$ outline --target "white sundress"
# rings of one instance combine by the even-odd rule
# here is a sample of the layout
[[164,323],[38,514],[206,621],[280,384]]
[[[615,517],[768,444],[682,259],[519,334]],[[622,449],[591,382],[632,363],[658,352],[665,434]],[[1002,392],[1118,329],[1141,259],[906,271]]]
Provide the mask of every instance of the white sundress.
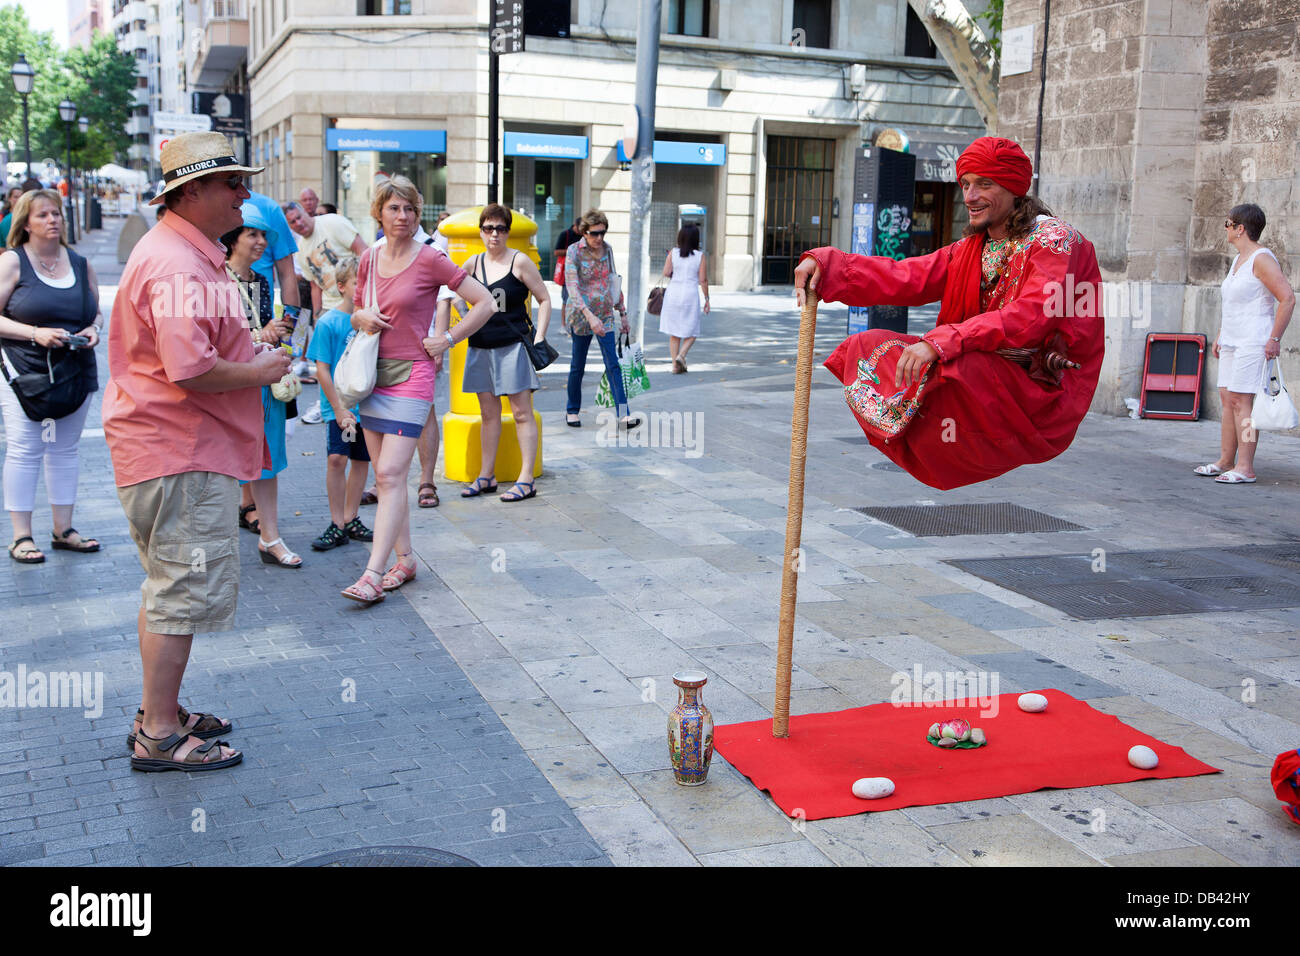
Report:
[[702,314],[699,291],[699,272],[702,256],[699,250],[693,251],[689,257],[683,259],[678,249],[674,248],[671,253],[673,274],[665,291],[660,317],[660,333],[685,338],[699,337]]

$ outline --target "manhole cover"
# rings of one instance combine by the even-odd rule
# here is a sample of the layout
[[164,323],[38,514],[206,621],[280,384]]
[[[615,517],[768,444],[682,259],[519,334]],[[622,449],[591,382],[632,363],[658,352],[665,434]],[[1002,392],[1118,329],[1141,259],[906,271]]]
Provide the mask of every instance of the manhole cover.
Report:
[[1188,578],[1173,580],[1169,582],[1180,588],[1189,590],[1205,598],[1219,602],[1234,610],[1292,607],[1300,606],[1300,586],[1274,578],[1254,576],[1235,576],[1236,577]]
[[1080,620],[1157,616],[1229,609],[1209,596],[1154,581],[1112,581],[1089,584],[1063,584],[1018,591]]
[[[1197,577],[1220,577],[1240,574],[1243,569],[1201,553],[1163,550],[1159,551],[1127,552],[1107,556],[1107,572],[1121,578],[1151,578],[1163,580]],[[1230,563],[1231,558],[1225,555]]]
[[1293,544],[1276,546],[1249,546],[1231,549],[1222,553],[1232,555],[1238,555],[1247,559],[1289,569],[1295,571],[1300,571],[1300,545]]
[[339,851],[306,859],[294,865],[300,867],[478,867],[476,863],[462,856],[435,849],[410,846],[374,846]]
[[1007,502],[937,506],[864,507],[855,510],[918,536],[939,536],[1035,533],[1088,530],[1081,526],[1050,515]]
[[1034,588],[1071,583],[1095,583],[1099,580],[1095,562],[1091,555],[1077,555],[954,560],[948,563],[975,575],[1027,594],[1032,594]]

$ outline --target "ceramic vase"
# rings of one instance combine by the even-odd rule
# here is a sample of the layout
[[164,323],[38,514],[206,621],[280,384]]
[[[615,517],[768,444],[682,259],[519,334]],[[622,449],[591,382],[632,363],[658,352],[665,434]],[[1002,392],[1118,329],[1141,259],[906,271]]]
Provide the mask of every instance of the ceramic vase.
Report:
[[701,700],[701,689],[707,681],[707,675],[701,671],[684,671],[673,674],[673,680],[678,688],[679,701],[668,717],[668,740],[675,781],[682,786],[698,786],[705,783],[713,750],[713,721],[711,713]]

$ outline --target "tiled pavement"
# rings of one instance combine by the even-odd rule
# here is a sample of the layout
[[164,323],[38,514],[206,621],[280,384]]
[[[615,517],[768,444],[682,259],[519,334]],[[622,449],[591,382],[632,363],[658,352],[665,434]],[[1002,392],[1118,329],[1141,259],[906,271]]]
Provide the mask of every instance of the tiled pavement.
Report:
[[[257,565],[247,535],[240,629],[200,643],[187,683],[197,707],[223,709],[241,728],[232,740],[249,751],[244,768],[207,777],[131,774],[121,753],[125,716],[137,704],[132,625],[139,572],[104,465],[103,445],[88,434],[79,523],[109,545],[98,557],[58,556],[43,569],[11,569],[0,581],[7,612],[0,665],[101,668],[109,675],[105,718],[90,722],[62,710],[0,715],[0,862],[277,862],[365,843],[414,843],[462,853],[482,862],[661,864],[1181,865],[1290,864],[1293,834],[1267,784],[1273,755],[1300,742],[1300,610],[1222,613],[1083,622],[943,564],[944,559],[1295,540],[1300,440],[1266,435],[1258,486],[1218,487],[1189,473],[1217,445],[1217,424],[1087,419],[1073,448],[1057,460],[969,489],[938,493],[897,472],[879,471],[834,388],[813,391],[792,712],[825,711],[887,699],[896,671],[989,669],[999,675],[1002,693],[1053,684],[1224,769],[1221,775],[1039,793],[794,825],[719,756],[705,788],[674,786],[664,739],[674,669],[702,666],[711,676],[703,695],[719,723],[770,717],[786,498],[793,321],[782,296],[719,294],[687,376],[671,376],[651,335],[653,389],[638,409],[700,415],[700,447],[603,447],[591,412],[581,431],[560,426],[564,367],[544,373],[545,473],[533,502],[462,501],[446,482],[441,509],[413,513],[420,579],[372,610],[342,607],[336,591],[360,569],[361,549],[349,546],[291,573]],[[865,505],[1013,501],[1083,525],[1086,532],[916,539],[851,510]],[[281,496],[286,539],[303,550],[323,516],[321,429],[299,426]],[[97,596],[59,594],[61,569],[93,570]],[[843,310],[824,308],[819,352],[837,342]],[[356,679],[356,704],[340,700],[345,679]],[[505,809],[506,832],[491,832],[494,809]],[[191,832],[196,809],[206,810],[207,832]]]

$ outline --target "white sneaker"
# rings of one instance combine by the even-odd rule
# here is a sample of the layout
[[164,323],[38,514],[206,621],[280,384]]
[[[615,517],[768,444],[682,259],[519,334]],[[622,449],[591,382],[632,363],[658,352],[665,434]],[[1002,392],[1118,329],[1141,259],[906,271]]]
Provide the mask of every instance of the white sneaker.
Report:
[[305,424],[318,424],[322,423],[322,414],[319,400],[315,405],[300,415],[300,420]]

